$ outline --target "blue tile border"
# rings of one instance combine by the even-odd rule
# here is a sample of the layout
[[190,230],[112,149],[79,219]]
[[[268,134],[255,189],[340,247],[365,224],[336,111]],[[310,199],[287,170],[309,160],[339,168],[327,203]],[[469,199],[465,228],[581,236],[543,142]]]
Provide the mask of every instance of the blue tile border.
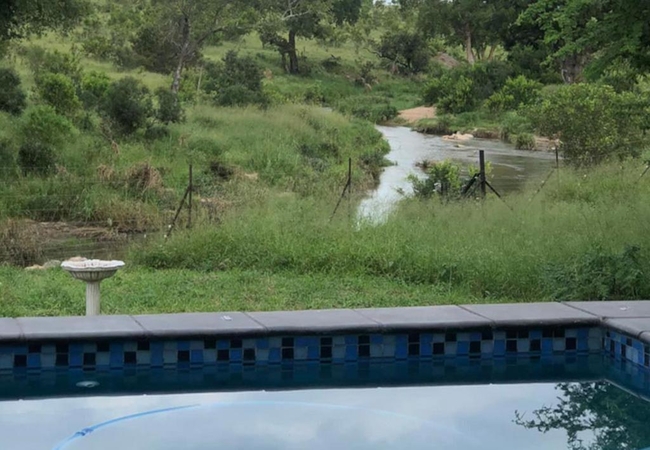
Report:
[[319,364],[341,364],[362,362],[424,360],[491,360],[515,356],[525,356],[543,358],[555,355],[584,355],[602,352],[602,331],[597,327],[562,328],[548,328],[526,329],[438,330],[395,333],[321,335],[309,334],[248,338],[197,338],[138,340],[91,340],[47,341],[40,343],[0,343],[0,372],[20,370],[28,371],[67,370],[119,370],[131,368],[153,369],[171,367],[191,367],[217,365],[236,367],[274,365],[297,362],[309,362]]
[[201,313],[140,316],[115,316],[0,319],[0,371],[82,370],[115,370],[132,367],[155,368],[173,366],[200,366],[221,365],[243,367],[285,364],[291,361],[333,365],[369,361],[398,361],[450,359],[465,360],[496,360],[514,355],[538,357],[561,354],[604,354],[650,371],[650,301],[632,302],[549,303],[326,310],[255,313]]

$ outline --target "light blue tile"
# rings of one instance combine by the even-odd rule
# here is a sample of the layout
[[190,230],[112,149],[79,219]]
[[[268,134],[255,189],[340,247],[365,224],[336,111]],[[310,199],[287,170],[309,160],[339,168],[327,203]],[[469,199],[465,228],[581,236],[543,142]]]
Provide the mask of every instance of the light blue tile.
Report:
[[455,342],[447,342],[445,345],[445,355],[448,356],[455,356],[457,353],[457,343]]
[[48,354],[41,354],[41,366],[44,368],[53,368],[55,367],[56,359],[56,355],[51,353],[46,353]]
[[0,354],[0,370],[5,370],[12,369],[13,367],[13,355],[5,354]]
[[151,363],[151,351],[137,351],[136,354],[136,363],[139,365],[150,365]]
[[164,350],[163,355],[163,363],[166,364],[177,364],[178,360],[177,361],[178,352],[175,350]]
[[492,354],[494,351],[494,341],[482,341],[481,344],[481,353],[484,354]]
[[521,353],[526,353],[530,352],[530,340],[528,339],[518,339],[517,342],[517,351]]
[[445,334],[443,333],[437,333],[433,335],[433,343],[438,343],[445,342]]
[[307,347],[305,346],[296,346],[294,349],[294,359],[297,360],[305,360],[308,358],[308,354]]
[[346,347],[344,346],[334,346],[332,350],[332,358],[338,360],[344,360],[346,355]]
[[205,345],[204,341],[202,340],[191,340],[190,343],[190,350],[203,350]]
[[394,358],[395,356],[396,349],[394,344],[388,344],[384,343],[382,347],[382,356],[388,358]]
[[370,347],[370,354],[371,358],[378,358],[383,356],[383,346],[379,344],[371,344]]

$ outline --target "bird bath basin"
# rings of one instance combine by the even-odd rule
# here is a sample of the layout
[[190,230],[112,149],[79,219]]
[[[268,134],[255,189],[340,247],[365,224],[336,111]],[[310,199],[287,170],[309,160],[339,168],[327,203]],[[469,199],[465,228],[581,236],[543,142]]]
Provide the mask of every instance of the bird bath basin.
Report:
[[62,263],[61,267],[72,275],[73,278],[86,282],[86,315],[91,316],[100,314],[100,284],[102,280],[112,277],[117,271],[126,264],[122,261],[84,260],[70,260]]

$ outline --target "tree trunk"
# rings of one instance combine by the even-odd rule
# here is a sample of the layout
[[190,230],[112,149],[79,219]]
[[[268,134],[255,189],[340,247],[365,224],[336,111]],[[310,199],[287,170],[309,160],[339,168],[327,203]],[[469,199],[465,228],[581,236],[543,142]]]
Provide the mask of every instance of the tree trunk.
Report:
[[496,44],[492,44],[490,50],[489,55],[488,53],[487,61],[491,61],[493,60],[496,48],[497,47]]
[[296,47],[296,32],[293,30],[289,30],[289,37],[288,42],[287,51],[289,58],[289,74],[297,74],[300,72],[298,59]]
[[190,41],[190,25],[189,18],[186,16],[183,21],[182,35],[183,41],[180,52],[177,66],[174,75],[171,90],[174,95],[177,95],[180,89],[181,80],[186,60],[189,55],[191,42]]
[[465,48],[467,61],[471,64],[475,64],[475,59],[474,54],[472,50],[472,35],[469,26],[466,26],[465,33]]

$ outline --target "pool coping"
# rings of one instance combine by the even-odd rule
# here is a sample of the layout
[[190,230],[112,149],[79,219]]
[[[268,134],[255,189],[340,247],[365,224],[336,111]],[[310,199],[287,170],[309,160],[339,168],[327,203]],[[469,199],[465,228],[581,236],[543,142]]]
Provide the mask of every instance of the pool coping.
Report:
[[563,302],[453,305],[385,308],[252,312],[193,313],[140,315],[111,315],[89,316],[0,318],[0,342],[20,342],[93,339],[146,339],[190,337],[245,337],[301,334],[390,333],[402,331],[492,328],[595,326],[619,332],[650,345],[650,300],[632,301]]

